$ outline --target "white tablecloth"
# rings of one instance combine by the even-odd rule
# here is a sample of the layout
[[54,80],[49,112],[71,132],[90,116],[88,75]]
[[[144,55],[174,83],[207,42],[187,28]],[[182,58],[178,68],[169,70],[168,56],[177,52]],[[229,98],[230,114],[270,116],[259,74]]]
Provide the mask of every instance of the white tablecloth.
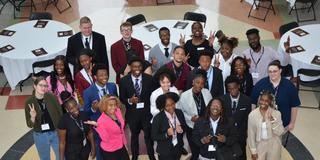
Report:
[[[294,5],[295,1],[296,0],[285,0],[290,4],[290,8],[291,7]],[[253,4],[254,0],[244,0],[251,5]],[[274,5],[274,2],[273,3]]]
[[[58,37],[57,34],[58,31],[63,31],[72,30],[71,27],[63,23],[51,20],[48,23],[45,28],[36,28],[32,27],[37,23],[36,19],[35,21],[28,21],[19,23],[11,26],[5,29],[16,31],[14,35],[10,37],[6,36],[0,36],[0,47],[2,47],[11,44],[15,49],[0,55],[0,65],[2,66],[8,82],[12,90],[14,90],[16,85],[22,80],[26,78],[32,71],[32,64],[37,61],[45,60],[53,58],[58,55],[65,55],[66,53],[67,41],[68,37]],[[41,47],[45,49],[49,53],[41,56],[35,56],[31,51],[35,49],[41,48]]]
[[[290,31],[286,32],[281,38],[279,43],[278,50],[281,56],[287,56],[289,55],[285,52],[284,43],[286,40],[287,42],[287,37],[290,36],[290,46],[300,45],[306,50],[298,53],[290,54],[289,63],[291,63],[293,68],[294,76],[298,75],[297,74],[297,70],[301,68],[314,69],[320,69],[320,65],[311,64],[312,59],[316,56],[314,55],[319,55],[320,57],[320,48],[319,44],[320,32],[320,24],[315,24],[311,25],[307,25],[298,27],[304,30],[309,33],[309,34],[302,37],[299,36]],[[303,80],[307,81],[310,80],[314,80],[314,78],[307,77],[303,77]]]
[[[151,46],[152,47],[159,43],[160,43],[159,33],[159,29],[162,27],[167,27],[170,31],[170,41],[175,43],[179,45],[180,34],[185,35],[185,41],[191,39],[191,34],[192,36],[191,30],[191,26],[193,23],[193,21],[184,21],[182,22],[186,22],[190,23],[183,29],[178,29],[173,27],[178,21],[182,21],[183,20],[157,20],[159,21],[154,21],[134,26],[133,27],[133,37],[138,39],[142,41],[143,44],[147,44]],[[144,26],[148,25],[151,24],[155,25],[158,29],[158,30],[151,32],[144,27]],[[210,33],[210,30],[205,29],[210,27],[207,26],[204,30],[204,32],[208,37]],[[149,51],[145,51],[145,59],[148,59],[150,49]],[[209,28],[213,31],[214,31],[214,28]]]

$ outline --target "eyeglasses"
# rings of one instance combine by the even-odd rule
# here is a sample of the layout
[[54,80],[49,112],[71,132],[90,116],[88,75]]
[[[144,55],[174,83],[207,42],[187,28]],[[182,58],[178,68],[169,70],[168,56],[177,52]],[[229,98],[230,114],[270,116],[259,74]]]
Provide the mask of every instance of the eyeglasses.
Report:
[[37,85],[44,88],[48,88],[48,85],[44,84],[39,84]]
[[268,73],[276,73],[280,70],[268,70]]

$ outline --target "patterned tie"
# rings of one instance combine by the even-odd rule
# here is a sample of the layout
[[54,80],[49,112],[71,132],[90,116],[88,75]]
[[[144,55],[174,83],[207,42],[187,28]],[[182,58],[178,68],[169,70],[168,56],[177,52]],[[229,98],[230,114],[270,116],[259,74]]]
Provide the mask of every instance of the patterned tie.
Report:
[[88,39],[89,38],[85,38],[85,48],[90,49],[90,45]]
[[236,111],[237,105],[236,101],[233,101],[232,109],[232,113],[233,115]]
[[168,52],[169,48],[164,48],[165,50],[165,55],[168,59],[169,55],[169,50]]
[[137,77],[134,85],[134,87],[136,96],[139,97],[140,95],[140,91],[141,89],[139,84],[139,80]]

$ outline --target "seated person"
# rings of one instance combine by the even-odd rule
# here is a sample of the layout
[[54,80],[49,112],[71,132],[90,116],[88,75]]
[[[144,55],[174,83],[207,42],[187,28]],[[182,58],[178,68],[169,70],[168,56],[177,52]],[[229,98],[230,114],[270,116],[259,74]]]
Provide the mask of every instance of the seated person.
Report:
[[[111,57],[112,65],[117,75],[116,80],[117,84],[119,84],[121,78],[128,74],[130,72],[130,68],[128,64],[128,63],[132,58],[139,57],[141,60],[145,60],[144,52],[144,48],[141,41],[132,37],[131,36],[133,31],[132,30],[132,24],[129,22],[125,22],[120,25],[120,30],[122,37],[122,38],[113,44],[112,43],[111,50]],[[144,72],[150,75],[152,74],[152,70],[149,62],[148,61],[144,61],[143,66],[143,68]]]
[[149,55],[149,61],[152,65],[152,72],[154,73],[162,66],[170,61],[175,47],[179,46],[178,45],[174,43],[170,42],[170,31],[167,27],[163,27],[159,29],[159,37],[161,41],[160,43],[156,45],[150,50]]

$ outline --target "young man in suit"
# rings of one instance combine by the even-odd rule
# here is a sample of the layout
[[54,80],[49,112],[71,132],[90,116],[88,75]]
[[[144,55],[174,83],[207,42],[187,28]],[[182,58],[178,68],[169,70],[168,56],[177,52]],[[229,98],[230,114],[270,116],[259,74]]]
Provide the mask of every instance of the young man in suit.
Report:
[[142,129],[144,133],[145,144],[147,148],[147,152],[150,160],[155,160],[153,145],[153,140],[152,142],[150,133],[151,127],[150,121],[152,117],[150,110],[150,96],[153,91],[153,80],[151,76],[144,73],[142,71],[143,60],[137,57],[130,59],[129,64],[131,72],[127,75],[121,78],[119,87],[120,93],[120,99],[126,107],[126,112],[125,119],[129,126],[131,133],[131,146],[132,160],[137,160],[139,153],[139,134]]
[[[117,75],[116,80],[117,84],[119,84],[120,80],[120,78],[126,75],[130,72],[130,67],[127,65],[131,58],[139,57],[141,60],[145,60],[144,52],[144,48],[141,41],[132,37],[131,36],[133,31],[132,28],[132,24],[129,22],[125,22],[120,25],[120,30],[122,37],[122,38],[113,44],[111,46],[111,59],[112,65]],[[143,66],[143,72],[147,67],[148,69],[148,63],[147,65],[144,61]],[[151,67],[149,67],[149,71],[146,71],[150,74],[152,74]]]
[[85,16],[80,19],[80,32],[70,37],[68,40],[67,50],[66,55],[68,62],[72,64],[74,67],[74,74],[76,74],[81,68],[81,66],[79,62],[78,63],[78,58],[80,51],[84,48],[90,49],[94,51],[93,60],[94,63],[102,63],[106,65],[107,67],[108,73],[109,71],[109,66],[107,52],[105,38],[103,35],[96,32],[92,31],[92,25],[91,20],[87,17]]
[[152,64],[152,72],[154,73],[162,66],[170,61],[175,47],[179,46],[178,45],[174,43],[170,42],[170,31],[167,27],[163,27],[159,29],[159,37],[161,41],[160,43],[156,45],[151,49],[149,53],[149,57],[148,61]]
[[[96,78],[96,82],[84,91],[83,95],[84,101],[84,110],[90,118],[90,120],[96,121],[100,117],[101,113],[98,108],[98,103],[103,96],[107,94],[118,96],[117,92],[117,88],[115,84],[114,83],[110,83],[108,82],[109,76],[107,68],[104,64],[97,63],[99,64],[95,64],[92,70],[92,75],[93,73],[95,80]],[[94,137],[96,142],[96,146],[97,160],[101,160],[102,158],[100,154],[100,144],[101,140],[97,133],[97,132],[94,131]]]
[[209,89],[213,98],[216,97],[222,96],[224,93],[222,73],[222,71],[218,68],[211,65],[212,58],[213,56],[210,50],[204,50],[200,52],[199,57],[199,64],[200,64],[199,68],[196,68],[191,71],[187,82],[187,89],[190,89],[192,86],[192,81],[194,76],[197,71],[197,70],[202,69],[206,71],[207,73],[207,80],[205,83],[205,88]]
[[227,87],[227,91],[228,93],[221,97],[222,101],[223,101],[223,105],[225,108],[225,112],[227,117],[232,117],[235,123],[235,125],[238,131],[239,137],[239,144],[242,150],[243,155],[239,158],[242,160],[246,160],[246,148],[247,130],[248,118],[249,114],[251,111],[251,99],[247,96],[246,95],[241,93],[240,90],[240,80],[235,76],[228,76],[226,79],[225,83]]

